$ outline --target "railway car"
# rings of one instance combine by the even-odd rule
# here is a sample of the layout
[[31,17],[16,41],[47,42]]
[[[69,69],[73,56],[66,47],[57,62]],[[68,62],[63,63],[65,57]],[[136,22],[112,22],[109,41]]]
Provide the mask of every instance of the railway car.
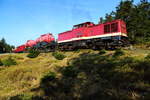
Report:
[[36,41],[32,40],[28,40],[25,45],[26,45],[26,48],[31,48],[36,45]]
[[26,47],[25,48],[25,52],[29,52],[30,49],[33,49],[36,44],[37,44],[35,40],[28,40],[25,45]]
[[22,46],[18,46],[15,50],[12,51],[15,53],[23,53],[25,51],[26,47],[26,45],[20,45]]
[[91,22],[87,22],[76,25],[74,25],[72,30],[68,31],[58,34],[58,48],[61,50],[71,50],[81,48],[89,48],[96,49],[107,48],[105,49],[112,48],[121,47],[127,45],[127,37],[126,25],[124,21],[120,20],[113,20],[115,21],[108,22],[101,24],[99,24],[95,25],[95,24]]
[[55,49],[56,43],[55,45],[55,40],[54,36],[50,33],[46,33],[48,34],[44,34],[40,36],[40,37],[36,39],[36,43],[37,43],[35,46],[35,48],[41,51],[47,52],[46,51],[48,52],[49,51],[54,51]]

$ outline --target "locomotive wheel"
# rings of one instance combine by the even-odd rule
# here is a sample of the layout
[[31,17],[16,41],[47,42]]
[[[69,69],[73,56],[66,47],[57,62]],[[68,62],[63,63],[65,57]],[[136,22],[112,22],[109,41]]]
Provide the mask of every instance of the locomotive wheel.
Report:
[[93,51],[94,50],[97,50],[97,46],[93,45],[95,46],[92,46]]

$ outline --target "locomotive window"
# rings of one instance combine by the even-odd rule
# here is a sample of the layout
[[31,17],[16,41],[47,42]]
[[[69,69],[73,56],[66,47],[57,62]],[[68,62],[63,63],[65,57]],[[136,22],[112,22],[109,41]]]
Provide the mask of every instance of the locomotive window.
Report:
[[106,25],[104,25],[104,33],[109,33],[110,31],[110,24]]
[[121,25],[122,29],[126,29],[126,26],[123,24]]
[[115,23],[111,24],[111,32],[117,32],[118,30],[118,23]]

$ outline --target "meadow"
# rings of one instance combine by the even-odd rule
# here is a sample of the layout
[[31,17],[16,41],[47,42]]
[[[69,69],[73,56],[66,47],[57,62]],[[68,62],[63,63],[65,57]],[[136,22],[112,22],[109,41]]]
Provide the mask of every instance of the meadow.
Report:
[[52,53],[41,53],[35,58],[31,58],[27,57],[28,53],[12,54],[4,54],[0,55],[0,58],[2,62],[9,57],[10,57],[16,61],[16,65],[6,66],[4,65],[0,66],[0,100],[90,100],[94,98],[94,100],[99,100],[101,97],[101,100],[150,100],[150,83],[149,79],[150,75],[150,51],[147,49],[135,48],[137,49],[129,50],[108,51],[104,50],[103,51],[83,50],[63,52],[59,52],[64,55],[65,55],[63,59],[57,59],[56,54]]

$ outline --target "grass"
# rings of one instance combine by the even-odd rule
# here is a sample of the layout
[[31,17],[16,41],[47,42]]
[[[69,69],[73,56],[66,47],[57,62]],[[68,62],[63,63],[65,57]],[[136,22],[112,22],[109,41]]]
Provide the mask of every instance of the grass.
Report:
[[[66,62],[70,59],[66,59],[59,61],[53,57],[51,53],[46,53],[48,54],[41,53],[38,57],[33,59],[26,57],[29,54],[11,54],[12,58],[16,60],[18,63],[18,65],[16,65],[9,67],[1,67],[0,70],[0,99],[3,98],[19,94],[25,92],[23,91],[28,91],[33,88],[36,88],[39,84],[42,76],[50,70],[53,71],[56,67],[61,65],[64,66],[68,63]],[[6,59],[9,55],[0,55],[1,59],[2,60]],[[69,52],[68,51],[67,56],[69,56],[73,55],[75,53],[71,52]],[[68,57],[70,58],[72,57]]]
[[[77,97],[81,94],[76,93],[79,92],[89,91],[84,87],[88,86],[90,91],[95,91],[99,90],[100,87],[97,86],[102,85],[104,88],[108,86],[109,86],[106,79],[105,81],[101,78],[108,79],[109,79],[111,75],[111,79],[114,83],[112,84],[118,84],[114,82],[119,82],[123,81],[122,77],[125,77],[123,79],[128,79],[129,76],[133,76],[128,81],[136,80],[137,77],[134,75],[143,75],[143,73],[140,66],[134,67],[136,65],[135,61],[144,61],[145,57],[150,53],[147,49],[145,53],[143,49],[141,53],[139,49],[134,51],[130,50],[124,50],[124,55],[121,56],[117,58],[112,58],[116,60],[112,61],[111,57],[115,53],[115,51],[108,51],[103,55],[98,55],[99,51],[87,50],[81,50],[77,52],[76,51],[62,52],[66,57],[66,58],[62,60],[58,60],[51,54],[53,53],[43,53],[39,54],[39,56],[33,59],[26,57],[28,55],[27,53],[21,54],[11,54],[12,58],[16,60],[17,61],[17,65],[9,66],[11,67],[6,67],[0,66],[0,100],[6,100],[10,97],[17,96],[16,98],[24,97],[24,93],[28,98],[28,94],[31,99],[31,95],[35,96],[41,96],[45,95],[45,94],[44,90],[40,88],[41,84],[41,78],[46,74],[50,72],[54,72],[56,74],[57,78],[48,84],[44,85],[46,86],[53,83],[55,83],[56,86],[59,82],[58,89],[55,90],[62,91],[66,90],[65,91],[64,93],[68,93],[70,91],[76,91],[78,92],[73,92]],[[141,89],[150,86],[150,84],[142,81],[139,81],[129,85],[133,85],[140,88]],[[100,77],[95,73],[97,73],[96,69],[100,64],[105,65],[103,70],[101,70],[101,72],[102,76]],[[117,95],[114,93],[118,93],[114,86],[113,88],[109,89],[104,92],[107,92],[113,95]],[[6,54],[8,55],[0,55],[1,61],[2,61],[10,56],[10,55]],[[121,65],[117,65],[114,70],[110,70],[114,64],[118,63],[119,60],[120,64]],[[47,77],[52,77],[56,75],[50,73]],[[135,91],[131,91],[134,92],[130,94],[133,94],[140,95]],[[146,75],[146,79],[144,80],[147,80],[148,76],[148,70],[145,75]],[[125,76],[127,77],[122,76],[123,74],[121,73],[129,73]],[[59,96],[63,98],[63,94],[60,93]],[[105,68],[110,65],[109,69],[105,69]],[[109,74],[102,74],[105,73],[109,73],[106,71],[110,71]],[[116,74],[111,73],[111,71],[116,72]],[[74,83],[75,87],[73,89],[72,86]],[[68,96],[72,96],[72,94],[68,94]],[[126,64],[131,62],[131,65]],[[94,82],[93,85],[89,84],[93,82]],[[123,95],[120,92],[119,96]],[[110,63],[105,63],[107,62],[113,61]],[[58,95],[59,91],[55,93]],[[53,91],[49,91],[49,92],[54,93]],[[70,89],[66,88],[70,86]],[[133,67],[128,67],[128,66],[132,66]],[[97,83],[102,82],[101,84]],[[143,63],[141,62],[141,66]],[[129,82],[125,82],[125,84],[127,83]],[[80,93],[83,95],[85,94]],[[55,86],[54,89],[56,88]],[[81,91],[78,90],[80,89]],[[101,92],[103,91],[98,91]],[[135,100],[137,99],[132,99]]]

